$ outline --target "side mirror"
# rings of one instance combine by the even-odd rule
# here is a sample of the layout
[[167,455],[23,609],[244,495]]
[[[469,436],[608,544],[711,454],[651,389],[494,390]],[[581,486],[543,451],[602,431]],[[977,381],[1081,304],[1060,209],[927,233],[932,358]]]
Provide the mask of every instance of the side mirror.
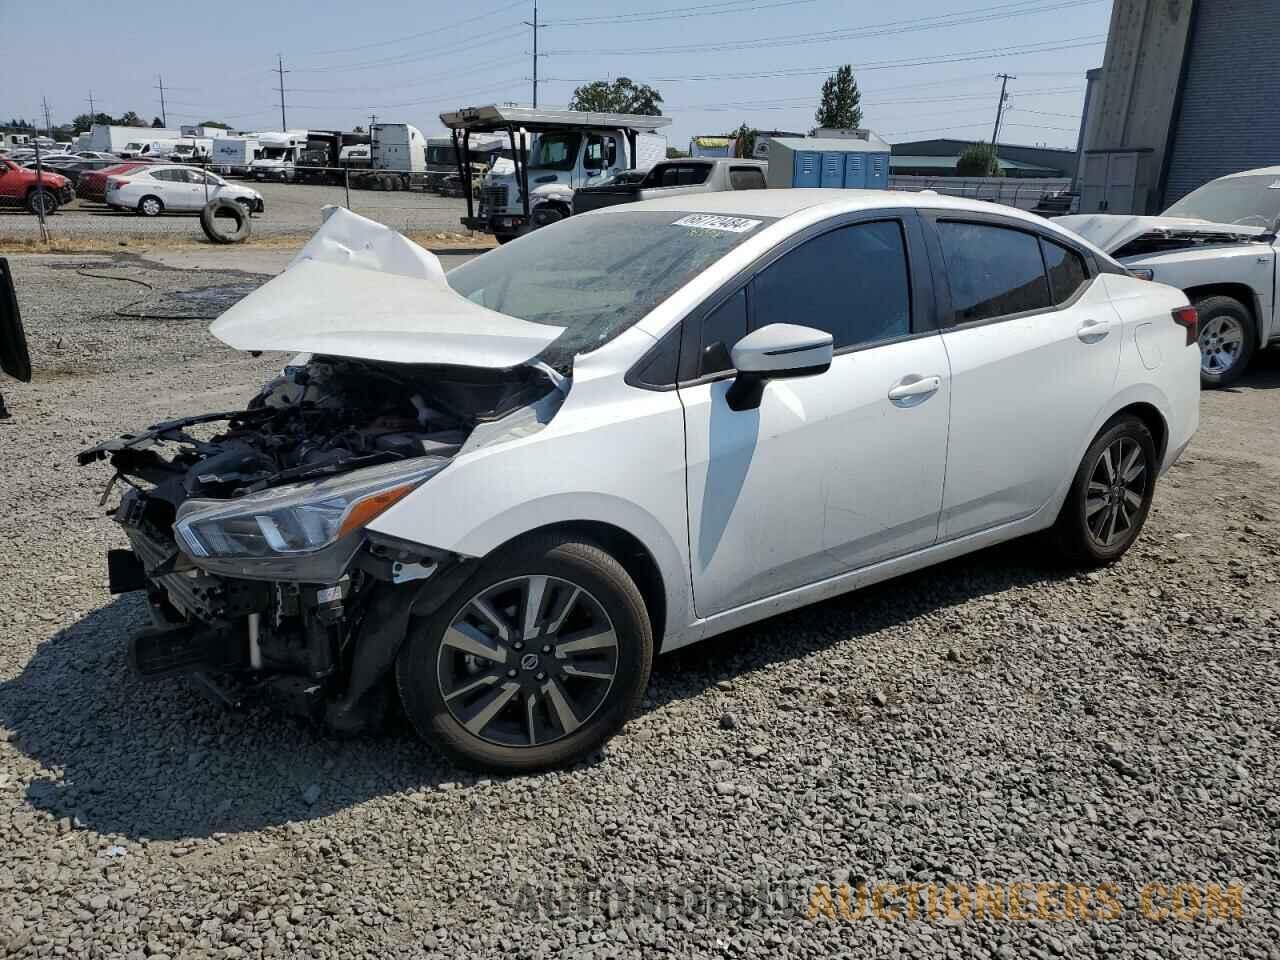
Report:
[[727,406],[736,411],[759,407],[765,383],[770,380],[818,375],[829,369],[833,358],[833,336],[828,332],[799,325],[778,323],[768,325],[750,333],[737,342],[730,353],[738,374],[726,395]]

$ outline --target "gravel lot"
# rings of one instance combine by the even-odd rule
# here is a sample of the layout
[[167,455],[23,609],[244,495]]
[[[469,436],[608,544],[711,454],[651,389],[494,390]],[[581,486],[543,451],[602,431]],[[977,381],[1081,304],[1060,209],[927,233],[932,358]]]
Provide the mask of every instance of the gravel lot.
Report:
[[[47,220],[52,236],[62,238],[153,238],[165,235],[203,237],[196,215],[176,214],[153,218],[109,209],[105,205],[76,200]],[[462,231],[459,220],[465,213],[465,200],[421,192],[350,191],[351,210],[402,231]],[[231,180],[258,190],[264,197],[266,212],[253,218],[254,236],[309,235],[320,225],[320,209],[326,205],[345,205],[347,195],[341,187]],[[0,208],[0,240],[39,237],[38,220],[23,210]]]
[[[736,632],[659,661],[644,710],[595,762],[564,772],[498,781],[459,774],[403,732],[341,740],[270,713],[224,714],[174,680],[143,685],[128,673],[124,640],[147,617],[139,600],[106,593],[103,550],[124,540],[96,503],[108,473],[73,465],[80,446],[154,421],[242,402],[281,361],[233,354],[208,336],[203,319],[123,319],[112,311],[191,316],[263,280],[254,274],[165,268],[135,259],[20,257],[13,260],[37,371],[33,385],[2,385],[15,419],[0,427],[0,635],[0,951],[23,956],[126,957],[710,956],[1280,958],[1280,809],[1277,531],[1280,527],[1280,358],[1264,355],[1239,389],[1204,395],[1202,429],[1189,453],[1161,484],[1144,537],[1119,566],[1082,576],[1045,565],[1032,545],[1003,547]],[[919,915],[885,919],[805,918],[816,883],[1115,885],[1116,918],[1040,919],[1033,886],[1027,912],[1001,920]],[[1140,893],[1147,884],[1229,885],[1244,884],[1242,920],[1149,918]],[[79,275],[75,268],[144,280],[155,288]],[[1064,912],[1063,887],[1053,887],[1045,917]],[[581,902],[580,893],[604,889],[618,899]],[[712,894],[684,908],[672,904],[690,891]],[[172,296],[195,287],[216,289],[192,300]],[[1171,905],[1157,887],[1153,911]]]

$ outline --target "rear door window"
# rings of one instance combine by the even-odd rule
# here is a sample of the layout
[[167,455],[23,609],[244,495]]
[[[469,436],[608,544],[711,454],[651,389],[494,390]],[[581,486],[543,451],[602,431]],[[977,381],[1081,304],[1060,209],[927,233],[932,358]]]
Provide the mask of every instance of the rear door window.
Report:
[[1041,243],[1054,305],[1061,305],[1072,299],[1089,281],[1089,274],[1083,259],[1078,253],[1052,241],[1041,237]]
[[1034,234],[995,225],[940,220],[937,225],[944,257],[956,324],[988,320],[1006,316],[1051,308],[1052,299],[1038,240]]
[[730,182],[733,190],[765,189],[767,185],[763,171],[757,167],[732,167],[730,171]]

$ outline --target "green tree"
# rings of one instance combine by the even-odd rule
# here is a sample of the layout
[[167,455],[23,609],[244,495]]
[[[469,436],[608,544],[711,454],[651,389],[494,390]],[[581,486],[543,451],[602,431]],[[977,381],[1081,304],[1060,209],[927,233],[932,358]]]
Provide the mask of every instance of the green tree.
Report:
[[850,65],[846,64],[838,68],[835,74],[828,77],[822,87],[820,104],[815,117],[817,126],[843,129],[860,127],[864,115],[860,105],[860,93]]
[[625,76],[613,81],[597,81],[575,88],[568,109],[579,111],[625,113],[660,117],[663,98],[659,92],[646,84],[637,84]]
[[134,111],[128,111],[119,119],[118,124],[126,126],[143,127],[147,126],[146,122]]
[[982,142],[976,142],[966,147],[959,156],[956,167],[956,174],[960,176],[980,177],[993,176],[1002,176],[1003,172],[999,166],[996,151],[990,143]]
[[201,122],[200,126],[230,130],[231,128],[228,124],[218,121],[210,121],[206,120]]
[[164,128],[164,123],[160,117],[157,116],[152,118],[153,120],[150,127],[160,129]]
[[666,150],[666,159],[678,159],[688,157],[687,153],[675,147],[668,146]]

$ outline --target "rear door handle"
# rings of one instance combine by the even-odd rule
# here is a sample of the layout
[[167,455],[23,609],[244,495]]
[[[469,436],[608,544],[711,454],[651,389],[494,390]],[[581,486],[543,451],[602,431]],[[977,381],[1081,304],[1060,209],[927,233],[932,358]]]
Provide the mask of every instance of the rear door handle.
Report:
[[1090,319],[1086,321],[1077,329],[1076,334],[1079,339],[1086,344],[1099,342],[1110,334],[1111,324],[1107,321],[1098,321]]
[[905,377],[892,387],[888,393],[888,399],[897,406],[907,408],[921,404],[938,391],[941,384],[941,377],[936,375],[926,377],[912,374]]

